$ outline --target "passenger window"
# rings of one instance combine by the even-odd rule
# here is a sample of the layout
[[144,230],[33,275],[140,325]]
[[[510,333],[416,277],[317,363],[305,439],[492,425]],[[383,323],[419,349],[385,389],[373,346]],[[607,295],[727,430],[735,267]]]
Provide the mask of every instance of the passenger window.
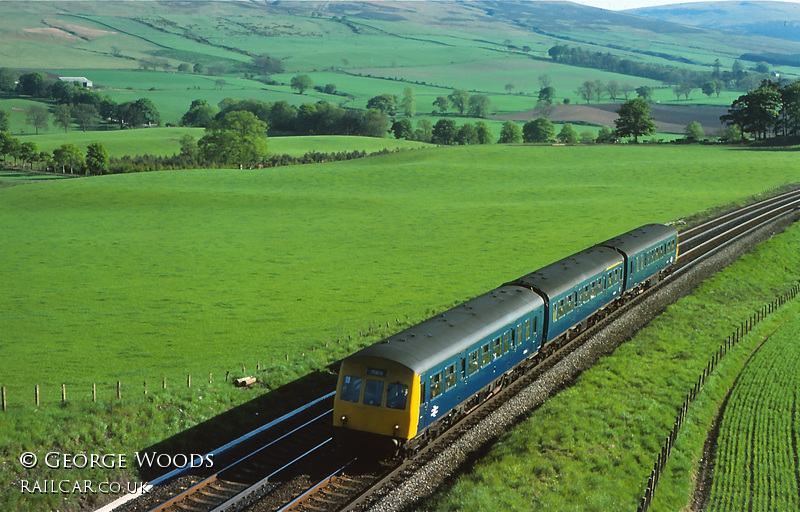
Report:
[[528,340],[531,338],[531,323],[529,318],[525,322],[525,339]]
[[430,391],[431,399],[435,398],[442,394],[442,372],[438,372],[430,377]]
[[503,351],[502,348],[502,341],[500,337],[499,337],[493,340],[493,349],[492,347],[493,358],[496,359],[502,356]]
[[351,402],[358,402],[361,386],[361,379],[353,376],[346,376],[345,375],[340,393],[340,399]]
[[389,383],[387,391],[387,398],[386,407],[391,409],[404,410],[406,407],[408,391],[408,386],[398,383]]
[[[537,331],[537,317],[534,317],[533,322],[533,333],[535,334]],[[526,321],[530,324],[530,320]]]
[[448,390],[452,388],[456,385],[457,378],[456,377],[456,365],[454,364],[445,369],[445,390]]
[[471,375],[476,372],[477,372],[480,367],[479,363],[478,354],[477,350],[469,354],[469,359],[468,374]]
[[510,331],[505,333],[504,338],[504,352],[508,352],[509,348],[513,348],[515,339],[514,332],[515,331]]
[[566,313],[572,312],[573,308],[573,296],[571,295],[567,297],[566,302]]
[[591,282],[590,285],[590,298],[592,298],[596,297],[596,284],[595,282]]
[[365,405],[380,406],[381,405],[384,386],[384,382],[370,379],[367,379],[365,385],[363,402]]
[[481,348],[481,367],[489,364],[491,360],[491,355],[490,344],[488,343]]

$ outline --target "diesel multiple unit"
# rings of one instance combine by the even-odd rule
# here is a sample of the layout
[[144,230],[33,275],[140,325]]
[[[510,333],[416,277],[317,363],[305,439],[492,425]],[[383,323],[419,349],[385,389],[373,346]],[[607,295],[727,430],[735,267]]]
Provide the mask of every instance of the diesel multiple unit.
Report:
[[367,433],[393,439],[398,446],[417,444],[468,411],[509,380],[537,355],[546,352],[549,344],[582,330],[609,306],[623,297],[637,293],[655,283],[677,257],[677,233],[672,227],[651,223],[598,244],[519,278],[355,353],[342,361],[334,404],[334,426],[343,428],[346,433]]

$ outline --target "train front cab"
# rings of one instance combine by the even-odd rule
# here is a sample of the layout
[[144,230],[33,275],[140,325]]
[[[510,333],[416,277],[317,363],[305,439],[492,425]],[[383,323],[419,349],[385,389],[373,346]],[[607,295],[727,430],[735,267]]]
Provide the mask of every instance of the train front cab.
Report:
[[360,432],[405,440],[413,438],[418,432],[418,413],[420,406],[420,378],[414,371],[398,363],[378,357],[349,357],[342,362],[334,403],[334,427],[340,427],[349,433]]

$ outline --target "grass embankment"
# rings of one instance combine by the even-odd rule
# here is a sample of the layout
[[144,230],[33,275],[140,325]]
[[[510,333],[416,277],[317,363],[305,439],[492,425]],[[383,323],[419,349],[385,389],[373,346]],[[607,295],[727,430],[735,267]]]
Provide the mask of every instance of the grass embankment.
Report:
[[[202,170],[111,176],[30,184],[0,190],[0,221],[5,236],[0,248],[0,332],[4,363],[0,368],[0,385],[7,387],[9,408],[0,425],[4,497],[35,511],[54,506],[62,496],[22,496],[7,482],[36,475],[15,464],[23,450],[100,451],[129,454],[314,371],[403,325],[413,322],[601,240],[648,222],[668,222],[799,178],[792,151],[769,152],[700,147],[516,147],[494,146],[429,149],[332,164],[246,171]],[[264,388],[235,391],[223,382],[226,370],[252,372],[259,361]],[[241,425],[264,417],[268,406],[254,402],[231,422]],[[298,398],[271,392],[266,397],[286,408],[297,404]],[[42,407],[33,407],[33,385],[40,384]],[[123,403],[114,401],[116,380],[123,382]],[[67,383],[68,405],[60,408],[61,384]],[[306,393],[322,394],[331,387],[307,385]],[[91,404],[91,383],[98,383],[98,405]],[[185,387],[187,373],[193,376],[191,395]],[[148,398],[143,398],[143,380],[148,380]],[[159,388],[166,375],[168,392]]]
[[[580,376],[573,386],[553,397],[516,428],[501,438],[479,461],[437,497],[429,510],[488,510],[507,509],[581,511],[636,510],[657,454],[687,393],[723,340],[750,314],[785,291],[800,275],[800,225],[765,243],[700,286],[694,294],[677,302],[629,341]],[[690,410],[659,486],[651,511],[672,511],[684,509],[692,496],[693,479],[711,421],[756,346],[781,324],[800,312],[797,301],[768,317],[725,357],[708,381]],[[765,433],[764,443],[787,442],[771,433]]]
[[760,347],[739,377],[726,405],[721,423],[709,510],[723,511],[732,510],[796,510],[800,508],[800,469],[797,450],[800,443],[800,417],[797,404],[800,387],[800,344],[797,339],[800,332],[800,307],[795,303],[795,314]]

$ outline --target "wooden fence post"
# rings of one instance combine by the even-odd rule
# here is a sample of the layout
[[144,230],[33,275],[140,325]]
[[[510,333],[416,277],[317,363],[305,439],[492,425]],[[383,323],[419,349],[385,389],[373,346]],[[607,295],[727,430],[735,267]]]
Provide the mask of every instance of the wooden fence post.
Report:
[[65,383],[62,383],[62,403],[65,403],[66,401],[66,387]]
[[37,407],[40,405],[39,392],[39,385],[36,385],[35,388],[35,403]]
[[117,381],[117,399],[121,400],[121,382],[119,381]]
[[187,376],[187,388],[190,388],[191,386],[191,376],[189,373]]
[[95,402],[96,402],[96,383],[93,383],[92,386],[92,401]]
[[167,386],[166,381],[166,377],[163,377],[162,382],[162,389],[166,389]]
[[1,388],[2,402],[2,409],[5,413],[7,407],[6,398],[6,391],[5,387],[3,387]]
[[225,381],[227,382],[229,381],[230,371],[226,371]]

